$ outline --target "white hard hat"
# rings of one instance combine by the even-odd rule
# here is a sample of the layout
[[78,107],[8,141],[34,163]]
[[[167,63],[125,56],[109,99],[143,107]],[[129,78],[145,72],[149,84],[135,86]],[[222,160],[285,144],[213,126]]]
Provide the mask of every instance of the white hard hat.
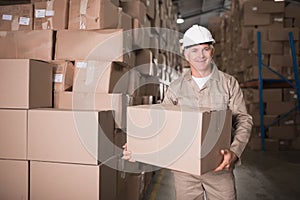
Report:
[[194,45],[206,43],[215,43],[215,41],[212,36],[212,35],[208,29],[202,26],[196,25],[194,25],[186,31],[183,37],[183,47],[186,48]]

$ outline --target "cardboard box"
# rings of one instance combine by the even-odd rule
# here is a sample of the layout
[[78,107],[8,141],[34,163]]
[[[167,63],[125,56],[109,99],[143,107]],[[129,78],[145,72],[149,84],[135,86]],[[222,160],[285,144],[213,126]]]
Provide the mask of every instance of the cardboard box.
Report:
[[[133,32],[132,30],[133,38],[133,45],[135,48],[133,49],[141,49],[148,48],[150,47],[151,37],[151,28],[145,28],[146,26],[142,24],[140,20],[136,18],[134,18],[133,21]],[[160,49],[164,49],[167,47],[163,46],[165,47],[161,47]],[[161,34],[160,36],[162,36]]]
[[154,19],[155,15],[156,2],[157,3],[159,2],[156,0],[142,0],[146,6],[146,12],[148,17],[149,15],[149,18]]
[[263,25],[267,25],[271,24],[271,15],[269,14],[253,13],[249,14],[246,12],[244,12],[244,18],[243,18],[244,20],[243,25],[246,26],[252,26]]
[[300,150],[300,137],[295,138],[292,142],[292,148],[296,150]]
[[79,92],[102,93],[121,93],[126,94],[128,90],[129,76],[128,72],[129,68],[125,66],[115,62],[95,61],[90,60],[88,61],[75,61],[75,68],[73,88],[73,92]]
[[[252,80],[260,78],[258,76],[258,66],[252,66],[247,69],[247,76],[249,77],[248,80]],[[265,79],[280,79],[280,77],[279,77],[271,71],[268,69],[264,67],[262,67],[262,77]],[[271,68],[275,70],[277,71],[280,71],[280,69],[273,67]]]
[[296,28],[277,28],[269,29],[269,32],[268,37],[270,41],[289,41],[289,32],[292,32],[293,34],[294,40],[299,40],[299,28],[295,27]]
[[[264,102],[275,101],[282,101],[283,97],[282,93],[282,89],[264,89],[263,92],[263,98]],[[259,102],[259,90],[257,89],[255,90],[253,90],[253,102]]]
[[137,18],[142,24],[143,25],[145,24],[143,23],[146,17],[146,11],[147,11],[146,7],[144,3],[138,0],[134,0],[132,1],[120,2],[120,4],[124,12],[128,14],[133,18]]
[[244,8],[243,12],[248,14],[257,13],[283,13],[285,10],[285,6],[284,2],[280,2],[264,1],[246,1],[245,3],[244,1],[243,8]]
[[151,75],[153,76],[157,74],[154,72],[155,68],[154,70],[153,58],[153,54],[151,50],[147,49],[143,49],[143,50],[136,51],[135,69],[136,70],[143,74],[147,75]]
[[[272,41],[266,41],[262,40],[261,43],[261,53],[264,54],[281,54],[282,56],[283,52],[283,43],[281,42],[276,41],[270,42]],[[257,55],[257,42],[255,42],[254,45],[254,51]]]
[[276,102],[275,101],[273,102],[268,102],[266,108],[266,114],[271,115],[280,115],[285,113],[289,111],[295,107],[295,102],[278,102],[280,101]]
[[285,11],[285,17],[290,18],[299,18],[299,8],[300,8],[299,4],[295,3],[291,3],[287,5],[286,4]]
[[34,30],[45,30],[49,29],[52,30],[56,30],[67,29],[68,27],[69,4],[69,0],[49,0],[51,1],[36,2],[34,5]]
[[18,31],[4,32],[0,32],[0,47],[10,47],[8,48],[0,48],[0,58],[2,59],[6,58],[21,59],[34,59],[47,61],[52,60],[53,46],[53,32],[50,30],[36,30],[32,31]]
[[60,163],[40,162],[31,161],[30,166],[30,199],[35,200],[42,199],[46,200],[59,199],[72,199],[76,200],[87,199],[91,200],[108,199],[116,199],[116,184],[117,178],[116,171],[104,165],[94,165],[96,166],[89,165],[67,164]]
[[26,30],[32,30],[33,18],[32,14],[33,12],[33,8],[32,4],[22,4],[18,5],[14,5],[0,6],[0,31],[7,31]]
[[[278,117],[278,115],[264,115],[264,123],[265,127],[267,125],[269,125],[275,121]],[[257,113],[252,115],[253,119],[253,125],[255,126],[259,126],[261,125],[260,120],[260,115]],[[278,125],[278,123],[274,124],[277,125]]]
[[132,38],[125,38],[129,35],[123,34],[123,30],[117,29],[107,29],[105,30],[90,31],[78,30],[62,30],[57,32],[56,52],[55,56],[56,60],[90,60],[107,61],[111,62],[114,61],[118,61],[128,63],[130,59],[126,53],[131,49],[131,44]]
[[68,28],[72,30],[85,30],[104,29],[117,28],[119,21],[119,8],[108,0],[70,0],[70,5],[69,24]]
[[224,148],[229,148],[231,135],[231,120],[232,116],[230,111],[210,111],[204,108],[197,109],[183,106],[161,105],[148,105],[128,107],[127,112],[127,143],[128,147],[132,152],[132,158],[138,161],[157,166],[185,172],[193,174],[200,175],[213,169],[219,165],[222,160],[220,150]]
[[114,150],[112,139],[114,127],[113,117],[111,111],[95,112],[97,111],[72,111],[48,109],[28,110],[28,160],[59,162],[89,164],[96,165],[100,162],[105,160],[113,156]]
[[31,108],[46,107],[52,107],[52,75],[53,65],[48,63],[43,62],[34,60],[22,59],[0,59],[0,81],[1,79],[0,88],[1,97],[0,100],[0,108],[27,109]]
[[60,109],[75,110],[92,110],[96,111],[113,110],[115,115],[113,115],[115,122],[115,126],[118,128],[126,128],[126,111],[128,103],[128,99],[127,96],[120,94],[113,94],[91,93],[69,92],[60,92],[58,93],[54,93],[54,108]]
[[132,22],[132,18],[131,16],[127,14],[122,11],[119,11],[119,17],[122,19],[119,19],[119,23],[120,22],[118,26],[118,28],[125,30],[123,31],[128,31],[128,34],[132,34],[131,30],[132,30],[133,27]]
[[276,55],[272,54],[274,55],[270,55],[270,66],[273,67],[273,66],[276,67],[280,67],[284,66],[293,67],[292,58],[292,56],[290,55]]
[[29,188],[29,176],[28,172],[29,170],[28,161],[5,160],[0,160],[0,195],[1,199],[13,200],[16,199],[28,200]]
[[53,69],[53,76],[54,88],[54,92],[59,92],[64,91],[71,90],[73,85],[73,80],[75,68],[73,63],[69,61],[58,61],[59,60],[51,62],[55,64],[55,65]]
[[293,126],[278,126],[274,127],[270,127],[268,131],[268,134],[269,138],[278,139],[282,139],[286,140],[293,139],[296,137],[296,128]]
[[4,109],[0,109],[0,119],[1,117],[0,126],[0,159],[21,159],[26,160],[27,156],[27,110],[18,110]]

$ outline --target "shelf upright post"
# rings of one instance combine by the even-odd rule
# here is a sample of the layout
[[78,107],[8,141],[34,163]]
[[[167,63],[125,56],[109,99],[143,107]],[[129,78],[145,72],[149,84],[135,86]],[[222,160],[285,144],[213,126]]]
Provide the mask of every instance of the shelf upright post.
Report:
[[257,45],[258,63],[258,68],[259,86],[259,97],[260,115],[260,123],[261,141],[261,151],[265,151],[265,134],[264,117],[264,110],[263,93],[263,85],[262,68],[262,63],[261,46],[261,33],[259,30],[257,33]]
[[300,84],[299,79],[297,59],[295,51],[294,40],[293,33],[291,32],[289,32],[289,40],[290,46],[292,57],[293,66],[294,72],[295,83],[295,87],[297,95],[297,109],[299,113],[300,111]]

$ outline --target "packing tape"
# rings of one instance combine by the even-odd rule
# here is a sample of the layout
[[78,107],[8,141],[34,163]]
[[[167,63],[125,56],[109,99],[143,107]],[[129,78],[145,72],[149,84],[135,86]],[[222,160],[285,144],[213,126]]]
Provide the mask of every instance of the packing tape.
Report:
[[120,29],[122,28],[122,8],[120,7],[118,7],[118,24],[117,28]]
[[80,21],[79,28],[82,29],[86,29],[86,18],[87,10],[88,0],[81,0],[80,3]]
[[53,8],[54,0],[50,0],[52,1],[47,1],[47,5],[46,10],[53,10]]
[[14,16],[12,21],[11,24],[11,30],[14,31],[19,30],[19,25],[18,16]]
[[86,74],[85,85],[91,85],[89,84],[93,83],[96,71],[95,62],[93,61],[88,61],[88,66],[86,70]]

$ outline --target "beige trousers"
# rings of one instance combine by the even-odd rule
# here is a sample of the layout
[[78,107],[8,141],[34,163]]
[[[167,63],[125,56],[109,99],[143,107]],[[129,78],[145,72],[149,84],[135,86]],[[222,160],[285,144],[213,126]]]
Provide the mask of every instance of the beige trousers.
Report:
[[206,200],[236,200],[236,194],[234,178],[233,172],[232,170],[226,171],[228,170],[223,170],[218,172],[209,172],[201,176],[194,175],[176,171],[173,171],[174,177],[175,186],[176,194],[176,200],[204,200],[204,195]]

